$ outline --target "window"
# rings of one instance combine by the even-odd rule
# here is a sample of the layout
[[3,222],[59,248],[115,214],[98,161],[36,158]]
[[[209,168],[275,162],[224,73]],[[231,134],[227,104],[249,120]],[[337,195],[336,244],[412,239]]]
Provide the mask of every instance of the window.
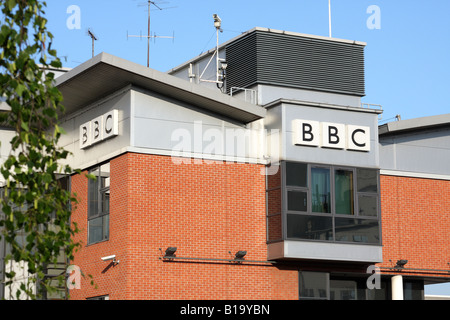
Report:
[[288,211],[302,211],[306,212],[307,210],[307,193],[302,191],[291,190],[293,191],[288,191]]
[[[356,273],[352,275],[346,274],[311,271],[307,271],[299,270],[299,300],[389,300],[392,298],[391,293],[392,289],[391,284],[391,276],[381,277],[379,289],[369,289],[367,286],[367,280],[368,274],[360,274]],[[405,300],[424,300],[424,282],[420,280],[409,279],[405,279],[403,288]]]
[[287,171],[291,173],[290,175],[287,175],[287,185],[292,186],[303,187],[307,187],[307,164],[303,163],[288,162],[286,163]]
[[376,170],[362,169],[357,169],[358,201],[358,216],[365,216],[376,217],[378,213],[378,175]]
[[86,298],[86,300],[109,300],[109,295],[105,295],[103,296],[98,296],[94,297]]
[[317,300],[329,300],[329,273],[318,272],[300,271],[299,274],[299,295],[300,299]]
[[331,213],[330,188],[330,170],[323,168],[312,168],[311,171],[312,207],[312,211],[316,213]]
[[379,204],[379,173],[376,169],[329,166],[290,162],[286,162],[282,167],[285,183],[282,187],[285,199],[281,210],[284,217],[284,239],[301,240],[315,240],[356,243],[381,244]]
[[99,242],[109,238],[109,214],[110,192],[110,164],[107,163],[93,169],[90,172],[96,179],[89,179],[88,186],[88,244]]
[[340,169],[336,169],[335,172],[335,210],[336,214],[354,215],[354,199],[353,176],[353,171]]

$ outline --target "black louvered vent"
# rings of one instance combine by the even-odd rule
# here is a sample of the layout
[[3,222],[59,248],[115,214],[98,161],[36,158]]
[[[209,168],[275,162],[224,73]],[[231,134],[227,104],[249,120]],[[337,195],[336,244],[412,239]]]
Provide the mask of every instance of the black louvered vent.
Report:
[[365,96],[364,61],[364,46],[359,44],[353,44],[329,40],[324,40],[298,36],[266,32],[256,30],[226,47],[226,58],[228,63],[227,76],[227,91],[232,87],[248,87],[258,83],[284,86],[361,96]]

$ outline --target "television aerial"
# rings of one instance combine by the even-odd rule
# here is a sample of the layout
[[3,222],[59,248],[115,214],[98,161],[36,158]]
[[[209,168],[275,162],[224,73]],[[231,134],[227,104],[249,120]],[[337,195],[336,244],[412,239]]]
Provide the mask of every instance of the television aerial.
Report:
[[91,36],[92,42],[92,57],[94,57],[94,42],[98,40],[98,38],[90,28],[89,28],[87,32],[87,34],[90,38]]
[[141,34],[139,35],[128,35],[128,31],[127,34],[127,38],[132,37],[143,38],[147,38],[147,67],[149,67],[150,45],[150,39],[153,38],[153,39],[160,38],[169,38],[174,39],[174,35],[172,36],[159,36],[155,35],[157,34],[151,35],[150,30],[150,25],[151,17],[150,13],[152,5],[158,10],[162,11],[163,10],[173,8],[175,7],[171,7],[163,8],[159,6],[159,2],[158,4],[154,1],[148,0],[146,4],[141,4],[138,6],[142,6],[144,5],[148,7],[148,31],[146,36]]

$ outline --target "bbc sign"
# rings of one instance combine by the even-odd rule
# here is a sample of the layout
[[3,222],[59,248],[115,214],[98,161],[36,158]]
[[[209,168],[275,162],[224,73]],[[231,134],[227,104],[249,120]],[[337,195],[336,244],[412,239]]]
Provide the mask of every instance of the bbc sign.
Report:
[[118,135],[118,110],[113,110],[88,122],[80,126],[79,138],[80,144],[80,149],[86,148],[100,142],[104,140]]
[[293,133],[293,144],[301,146],[308,146],[338,149],[345,149],[355,151],[362,151],[366,152],[370,151],[370,127],[355,125],[349,125],[336,123],[322,122],[297,119],[292,121]]

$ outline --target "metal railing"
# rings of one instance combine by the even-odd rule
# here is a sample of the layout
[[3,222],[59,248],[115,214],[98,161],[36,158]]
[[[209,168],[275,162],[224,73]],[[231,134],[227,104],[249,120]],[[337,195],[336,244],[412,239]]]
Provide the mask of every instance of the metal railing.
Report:
[[[378,104],[362,103],[361,104],[361,108],[370,109],[378,109],[382,111],[383,109],[383,107],[382,106]],[[381,112],[378,116],[378,121],[381,121],[382,119],[382,114]]]
[[258,95],[256,90],[249,89],[245,88],[235,87],[231,87],[230,92],[230,96],[234,96],[232,95],[235,94],[240,91],[243,91],[244,93],[244,100],[247,102],[254,104],[258,104]]

